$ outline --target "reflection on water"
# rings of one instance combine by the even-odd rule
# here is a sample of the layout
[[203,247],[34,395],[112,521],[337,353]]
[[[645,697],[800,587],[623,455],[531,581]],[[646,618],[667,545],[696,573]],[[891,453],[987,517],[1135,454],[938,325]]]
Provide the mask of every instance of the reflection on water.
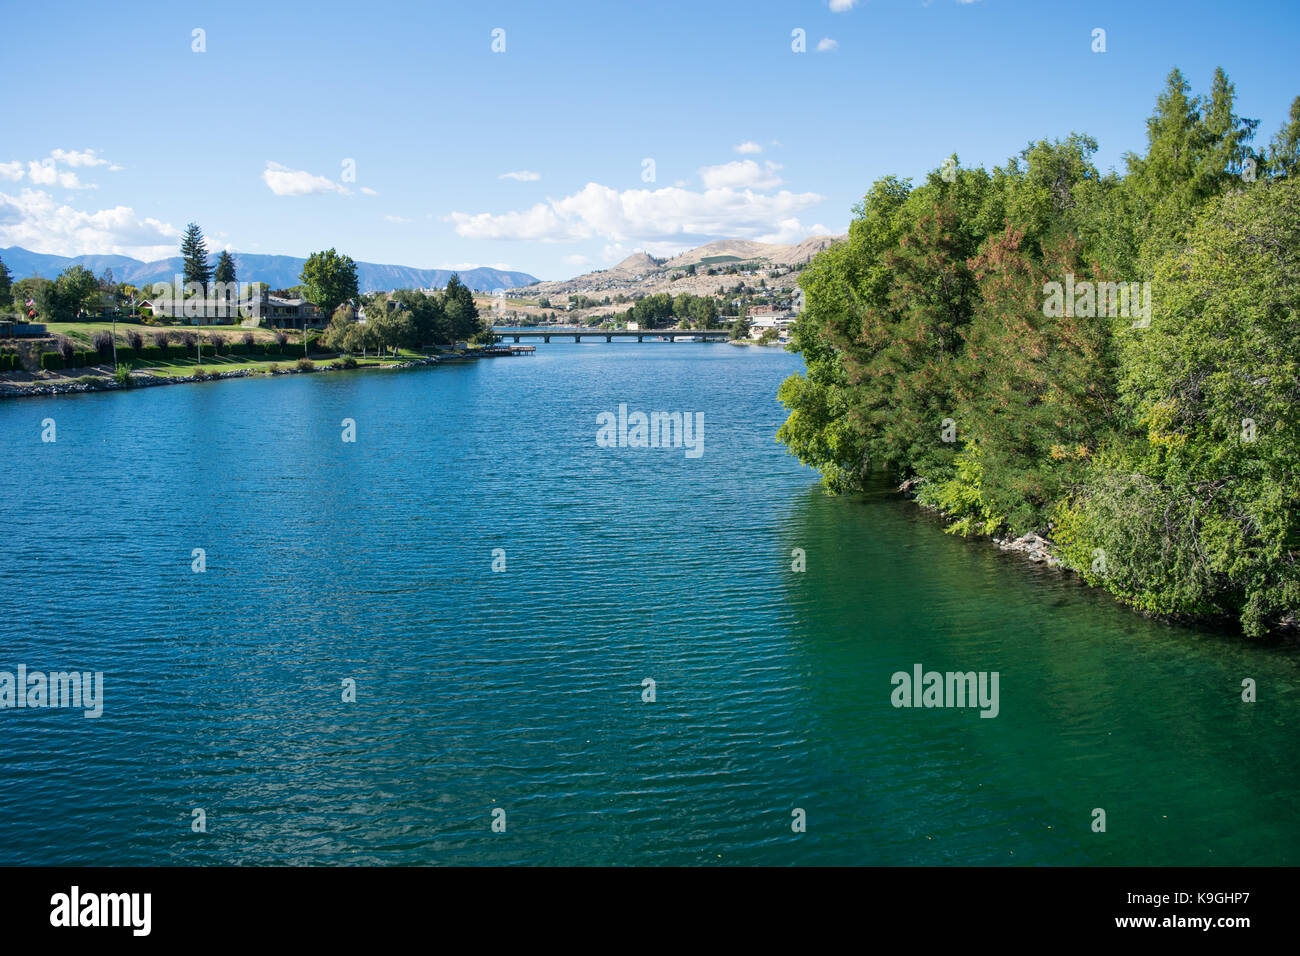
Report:
[[[676,863],[1294,863],[1300,828],[1289,795],[1298,768],[1289,727],[1297,713],[1295,653],[1145,621],[1065,576],[944,533],[933,519],[884,490],[855,499],[832,499],[771,438],[783,417],[774,388],[799,362],[784,352],[717,345],[601,343],[543,345],[535,357],[412,371],[261,379],[0,404],[5,499],[0,578],[11,611],[0,624],[0,667],[103,670],[106,711],[97,721],[66,711],[0,711],[0,863]],[[890,676],[919,662],[925,669],[999,672],[1000,711],[892,708]],[[597,447],[597,415],[618,407],[702,413],[705,454]],[[39,421],[57,418],[59,443],[39,444]],[[1240,703],[1241,678],[1258,680],[1259,704]],[[1107,834],[1089,831],[1093,808],[1107,810]],[[207,811],[208,833],[190,832],[193,808]],[[194,547],[206,548],[208,571],[189,570]],[[342,419],[357,421],[357,443],[340,441]],[[507,810],[507,832],[490,831],[492,809]],[[807,811],[807,833],[791,832],[794,808]],[[791,549],[805,549],[806,571],[791,572]],[[356,680],[357,702],[342,703],[343,679]],[[656,701],[642,702],[644,678],[656,681]],[[491,571],[498,547],[508,570]]]

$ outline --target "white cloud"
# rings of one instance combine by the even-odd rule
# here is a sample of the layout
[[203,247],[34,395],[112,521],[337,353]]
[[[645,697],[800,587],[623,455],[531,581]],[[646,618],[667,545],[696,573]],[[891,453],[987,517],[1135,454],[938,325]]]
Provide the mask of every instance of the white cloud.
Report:
[[315,175],[305,171],[294,170],[274,161],[268,161],[261,177],[275,195],[304,195],[331,192],[350,194],[350,190],[326,177]]
[[55,185],[67,189],[93,189],[98,187],[93,184],[83,184],[75,172],[57,170],[54,158],[49,158],[39,161],[29,161],[28,166],[28,176],[35,185]]
[[109,165],[109,161],[95,155],[97,150],[89,149],[83,151],[56,149],[51,154],[51,158],[57,162],[74,167],[89,167]]
[[829,0],[829,7],[832,12],[839,13],[847,12],[855,6],[858,0]]
[[504,173],[498,176],[499,179],[510,179],[522,182],[539,181],[541,177],[539,173],[526,170],[520,170]]
[[824,38],[817,44],[817,52],[827,52],[836,50],[838,47],[838,42],[831,38]]
[[364,187],[360,187],[360,192],[366,195],[378,195],[377,191],[369,187]]
[[756,237],[757,241],[775,244],[794,244],[813,235],[831,235],[831,231],[825,225],[818,223],[808,226],[803,225],[797,218],[791,217],[781,221],[775,230],[767,234]]
[[437,268],[455,271],[466,271],[481,268],[490,268],[505,271],[512,271],[512,267],[506,263],[496,263],[486,264],[471,262],[461,262],[463,263],[444,264],[437,267]]
[[17,181],[21,180],[24,174],[23,164],[17,161],[6,163],[0,163],[0,179],[12,181]]
[[589,261],[589,257],[581,254],[571,254],[563,257],[563,261],[567,264],[578,266],[585,264]]
[[757,154],[762,152],[762,147],[756,143],[751,141],[747,141],[735,146],[734,149],[737,153],[744,154]]
[[677,188],[617,190],[592,182],[575,194],[537,204],[527,209],[500,214],[452,212],[448,217],[458,234],[467,238],[556,242],[600,238],[616,243],[631,242],[668,244],[690,237],[730,237],[749,238],[786,228],[793,214],[826,199],[815,193],[793,193],[785,189],[771,195],[727,186],[698,192]]
[[767,190],[782,185],[783,181],[773,173],[777,166],[769,161],[763,168],[754,160],[741,160],[713,166],[700,167],[699,174],[706,189],[747,188]]
[[46,191],[25,189],[17,196],[0,192],[0,245],[18,245],[36,252],[69,256],[88,254],[120,254],[148,260],[155,260],[176,254],[180,230],[171,225],[149,217],[140,217],[129,207],[119,205],[110,209],[88,212],[57,204]]

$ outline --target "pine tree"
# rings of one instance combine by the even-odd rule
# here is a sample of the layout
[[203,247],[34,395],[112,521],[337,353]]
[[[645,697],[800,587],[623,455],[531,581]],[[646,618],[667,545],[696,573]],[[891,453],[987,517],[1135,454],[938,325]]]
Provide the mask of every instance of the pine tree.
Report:
[[223,250],[219,255],[213,275],[213,281],[219,283],[227,283],[232,284],[236,282],[236,271],[234,259],[227,251]]
[[1292,102],[1288,119],[1271,142],[1268,153],[1268,163],[1270,175],[1274,178],[1283,178],[1294,175],[1300,170],[1300,97],[1296,97]]
[[191,222],[187,226],[181,245],[183,275],[185,283],[197,282],[201,284],[206,295],[207,286],[212,277],[212,269],[208,262],[205,240],[198,224]]

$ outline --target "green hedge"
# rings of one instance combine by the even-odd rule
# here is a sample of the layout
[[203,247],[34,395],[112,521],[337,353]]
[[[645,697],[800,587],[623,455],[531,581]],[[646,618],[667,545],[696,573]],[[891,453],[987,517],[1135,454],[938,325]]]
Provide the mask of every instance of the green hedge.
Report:
[[5,353],[0,355],[0,371],[22,371],[22,366],[20,356],[16,353]]
[[137,357],[134,349],[126,346],[120,346],[116,349],[118,363],[128,362],[132,361]]
[[46,352],[41,354],[40,368],[50,370],[60,370],[64,368],[65,364],[62,355],[56,352]]
[[72,367],[88,367],[100,364],[100,359],[97,351],[78,350],[74,352]]

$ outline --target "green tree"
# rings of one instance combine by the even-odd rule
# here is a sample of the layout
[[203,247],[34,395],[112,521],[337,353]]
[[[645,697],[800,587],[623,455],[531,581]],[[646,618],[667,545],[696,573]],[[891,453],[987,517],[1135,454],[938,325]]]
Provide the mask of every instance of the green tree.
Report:
[[1300,168],[1300,97],[1296,97],[1292,102],[1287,120],[1270,143],[1268,151],[1268,168],[1270,175],[1276,178],[1282,178],[1296,175]]
[[185,283],[200,283],[206,296],[207,286],[212,277],[212,269],[208,262],[207,255],[206,241],[198,224],[192,222],[187,225],[181,244],[182,272]]
[[1,259],[0,262],[0,304],[6,304],[11,301],[12,283],[11,275],[7,267]]
[[461,281],[458,275],[453,273],[443,291],[441,298],[443,310],[446,315],[452,337],[456,341],[467,341],[481,335],[484,326],[471,292]]
[[78,317],[96,302],[100,293],[99,281],[91,271],[80,265],[74,265],[64,270],[56,280],[61,303],[55,310],[64,313],[70,312],[73,317]]
[[355,262],[348,256],[339,254],[331,248],[325,251],[312,253],[303,267],[300,278],[306,288],[307,298],[325,313],[332,316],[340,304],[359,296],[358,282]]
[[224,250],[219,255],[212,276],[214,282],[232,284],[237,282],[235,261],[228,251]]
[[[1300,373],[1300,182],[1290,178],[1232,193],[1207,207],[1192,227],[1186,246],[1172,250],[1157,264],[1156,279],[1161,293],[1149,328],[1127,329],[1122,335],[1121,398],[1137,429],[1100,460],[1078,493],[1061,509],[1059,537],[1073,565],[1140,609],[1161,614],[1227,615],[1237,618],[1247,634],[1260,635],[1300,605],[1300,421],[1294,413]],[[1088,561],[1098,551],[1107,559],[1103,576]]]
[[327,348],[337,351],[346,351],[349,339],[358,323],[355,310],[350,304],[346,303],[336,308],[322,336],[323,342]]

